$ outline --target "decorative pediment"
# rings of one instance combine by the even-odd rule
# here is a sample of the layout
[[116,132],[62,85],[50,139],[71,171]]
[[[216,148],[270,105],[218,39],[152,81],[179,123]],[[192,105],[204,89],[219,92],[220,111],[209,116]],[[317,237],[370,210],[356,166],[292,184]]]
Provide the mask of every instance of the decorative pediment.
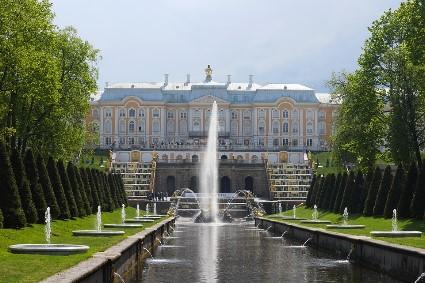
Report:
[[190,104],[206,104],[210,105],[211,104],[215,101],[218,103],[216,104],[229,104],[229,102],[227,101],[212,95],[206,95],[195,99],[190,102]]

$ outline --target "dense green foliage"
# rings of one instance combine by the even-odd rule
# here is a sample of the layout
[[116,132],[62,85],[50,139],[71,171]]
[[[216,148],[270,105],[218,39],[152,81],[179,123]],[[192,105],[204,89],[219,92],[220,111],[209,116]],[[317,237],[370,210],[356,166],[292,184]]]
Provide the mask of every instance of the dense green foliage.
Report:
[[9,228],[20,228],[26,226],[26,219],[25,214],[22,208],[19,194],[11,164],[10,165],[9,153],[4,143],[0,143],[0,208],[3,214],[4,219],[3,222],[4,227]]
[[61,179],[57,168],[56,163],[52,157],[50,156],[48,160],[47,167],[49,176],[56,198],[58,204],[60,208],[60,213],[58,217],[60,219],[69,219],[71,216],[67,199],[66,198]]
[[388,194],[388,192],[390,189],[393,177],[392,178],[391,167],[389,166],[388,165],[385,169],[383,176],[381,180],[377,196],[375,202],[373,210],[373,215],[375,215],[379,216],[383,215],[386,202]]
[[402,165],[398,165],[392,184],[388,193],[388,194],[384,209],[384,217],[389,218],[391,218],[393,213],[393,209],[396,209],[400,198],[401,192],[405,182],[405,174]]
[[416,186],[416,188],[413,199],[411,203],[410,211],[411,213],[411,217],[413,217],[417,219],[421,219],[424,217],[425,209],[425,164],[420,167],[420,171],[418,175]]
[[98,51],[85,41],[79,38],[75,30],[68,27],[61,30],[53,23],[54,16],[49,1],[25,0],[20,1],[10,0],[3,0],[0,7],[0,133],[12,148],[17,149],[21,154],[29,147],[35,149],[44,156],[51,155],[69,160],[77,156],[84,144],[86,133],[84,123],[84,119],[89,108],[89,97],[96,89]]
[[66,170],[64,164],[62,160],[57,161],[57,166],[61,181],[64,191],[68,204],[71,217],[75,217],[79,216],[79,209],[75,200],[73,190]]
[[338,190],[335,201],[332,211],[333,211],[336,213],[338,213],[340,208],[344,192],[348,176],[347,172],[345,172],[342,174],[342,178],[340,183],[339,184]]
[[397,208],[397,212],[399,217],[402,218],[408,218],[410,215],[410,205],[413,198],[413,194],[415,190],[416,186],[417,176],[417,169],[416,164],[415,162],[411,162],[407,174],[406,181],[402,189],[398,203]]
[[350,204],[350,202],[355,185],[354,181],[355,179],[355,175],[353,171],[350,171],[350,172],[347,179],[341,201],[339,209],[339,213],[340,212],[344,211],[345,207],[348,207]]
[[50,179],[46,168],[44,160],[41,156],[42,155],[38,155],[37,158],[37,167],[39,174],[39,180],[41,187],[42,187],[47,206],[50,207],[51,216],[53,219],[57,219],[61,213],[60,209],[57,202],[56,197],[54,193]]
[[382,179],[382,173],[380,168],[376,167],[374,172],[373,177],[368,189],[368,193],[365,201],[363,213],[365,216],[369,216],[373,215],[373,210],[378,192],[381,179]]

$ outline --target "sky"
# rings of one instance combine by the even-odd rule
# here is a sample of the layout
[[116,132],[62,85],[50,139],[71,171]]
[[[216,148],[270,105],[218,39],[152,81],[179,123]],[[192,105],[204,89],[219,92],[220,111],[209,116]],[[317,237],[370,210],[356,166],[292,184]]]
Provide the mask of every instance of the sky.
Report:
[[81,38],[88,41],[99,50],[102,57],[99,63],[99,89],[103,88],[107,82],[144,82],[163,81],[164,74],[169,74],[169,81],[186,81],[186,74],[191,74],[191,81],[201,81],[205,78],[204,70],[209,63],[213,67],[213,81],[225,82],[228,74],[232,75],[232,82],[247,82],[250,74],[254,75],[254,82],[261,84],[272,83],[300,83],[320,91],[328,91],[326,83],[334,72],[355,70],[362,46],[369,35],[367,28],[387,10],[397,8],[402,1],[392,0],[149,0],[51,0],[56,17],[55,22],[59,27],[72,26],[76,28]]

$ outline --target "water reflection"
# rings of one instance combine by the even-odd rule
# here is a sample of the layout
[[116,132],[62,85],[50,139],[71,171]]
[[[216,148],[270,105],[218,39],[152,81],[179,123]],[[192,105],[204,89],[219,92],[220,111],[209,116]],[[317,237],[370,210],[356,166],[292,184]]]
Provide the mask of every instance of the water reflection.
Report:
[[[290,246],[302,246],[304,241],[295,241],[285,237],[280,240],[270,237],[277,236],[269,232],[266,233],[251,229],[255,227],[253,223],[225,224],[224,225],[183,223],[179,222],[177,227],[181,232],[178,238],[169,238],[164,240],[166,246],[155,250],[153,259],[148,259],[143,267],[142,278],[131,282],[252,282],[370,282],[398,282],[386,276],[350,263],[344,258],[338,258],[310,248],[290,248]],[[166,247],[168,246],[181,246],[178,248]],[[180,226],[185,228],[180,230]]]

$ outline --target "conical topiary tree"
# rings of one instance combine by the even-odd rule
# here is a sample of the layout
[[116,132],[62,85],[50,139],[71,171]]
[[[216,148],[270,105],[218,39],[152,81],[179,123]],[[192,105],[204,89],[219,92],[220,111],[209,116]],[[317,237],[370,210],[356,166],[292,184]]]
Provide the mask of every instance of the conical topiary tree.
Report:
[[3,214],[3,224],[5,228],[21,228],[26,226],[26,219],[25,214],[22,208],[19,194],[11,164],[10,165],[9,153],[4,143],[0,141],[0,208]]
[[125,191],[122,190],[120,184],[121,179],[119,174],[113,174],[114,180],[116,187],[117,195],[118,199],[118,203],[120,207],[124,202],[124,204],[126,203],[125,198]]
[[363,175],[361,171],[358,171],[355,180],[352,192],[351,191],[351,196],[348,204],[348,208],[350,212],[350,213],[355,214],[359,213],[361,211],[359,207],[362,207],[361,202],[361,194],[363,190],[364,184],[364,180]]
[[368,193],[370,185],[373,179],[374,169],[373,167],[369,167],[366,176],[364,177],[364,181],[360,195],[360,199],[359,203],[357,207],[357,212],[361,214],[362,214],[365,206]]
[[388,194],[392,181],[391,167],[387,166],[384,171],[383,177],[382,177],[377,196],[375,202],[373,210],[373,215],[379,216],[383,215],[385,205]]
[[26,152],[24,162],[26,175],[27,175],[30,186],[33,201],[35,205],[37,212],[38,219],[38,223],[44,223],[45,217],[45,212],[47,207],[44,195],[43,190],[39,182],[38,170],[34,158],[31,148]]
[[324,176],[322,176],[316,193],[315,198],[313,205],[313,206],[315,205],[319,206],[320,198],[322,194],[323,189],[324,191],[326,181],[326,177]]
[[107,180],[106,175],[103,171],[101,174],[101,180],[105,194],[107,205],[107,206],[109,209],[109,211],[113,211],[114,207],[110,190],[109,185]]
[[380,183],[382,178],[382,173],[380,168],[376,166],[373,176],[372,180],[369,187],[368,192],[365,203],[363,213],[366,216],[372,216],[373,214],[373,210],[376,198],[379,188]]
[[335,181],[333,187],[334,188],[330,196],[330,199],[329,204],[327,209],[330,211],[333,211],[333,209],[336,199],[339,189],[341,181],[342,181],[342,174],[340,173],[339,172],[335,179]]
[[96,184],[96,178],[95,178],[93,170],[86,168],[86,172],[91,189],[92,199],[93,199],[92,206],[92,211],[94,214],[97,209],[97,206],[102,205],[100,198],[99,200],[98,190]]
[[413,160],[409,167],[405,184],[402,189],[401,195],[397,205],[397,215],[401,218],[408,218],[410,215],[410,206],[416,187],[417,173],[417,169],[416,164]]
[[306,207],[311,207],[311,198],[313,191],[314,185],[317,177],[315,176],[317,175],[313,175],[308,191],[306,201]]
[[416,188],[412,201],[411,200],[410,213],[411,217],[418,219],[422,219],[424,216],[425,208],[425,162],[423,162],[424,165],[421,167],[417,177]]
[[313,189],[311,198],[310,203],[310,207],[312,208],[316,203],[316,199],[318,192],[320,188],[320,185],[322,181],[323,177],[319,175],[320,176],[317,176]]
[[405,183],[405,174],[402,165],[399,165],[398,167],[395,175],[389,192],[388,195],[384,209],[384,217],[387,218],[391,218],[393,213],[393,209],[396,209],[401,195],[402,189]]
[[82,217],[87,215],[86,212],[85,208],[78,183],[75,173],[73,164],[69,161],[67,167],[67,172],[68,176],[72,189],[72,191],[74,195],[75,201],[77,205],[79,213],[79,216]]
[[29,182],[26,176],[24,165],[20,153],[16,150],[12,150],[11,158],[11,162],[13,169],[18,190],[20,195],[21,203],[23,209],[26,217],[27,223],[37,223],[38,219],[37,211],[35,205],[33,201],[30,187]]
[[114,207],[114,208],[118,208],[120,205],[120,204],[118,200],[116,184],[115,185],[114,179],[112,174],[108,174],[107,177],[109,185],[111,191],[111,195]]
[[50,156],[47,163],[47,169],[49,176],[57,202],[60,208],[60,213],[58,217],[60,219],[69,219],[71,216],[68,203],[63,187],[62,183],[61,178],[58,171],[55,160]]
[[333,208],[333,212],[336,213],[338,213],[340,208],[346,184],[348,177],[348,175],[346,171],[344,171],[343,175],[342,173],[342,178],[338,188],[338,190]]
[[69,180],[68,175],[66,169],[62,160],[58,160],[57,165],[58,171],[61,178],[61,181],[63,188],[68,204],[71,217],[78,217],[79,215],[79,210],[75,200],[71,184]]
[[89,209],[90,213],[94,213],[96,212],[92,210],[93,204],[93,200],[92,196],[90,183],[89,183],[85,168],[79,168],[79,172],[85,189],[87,200],[89,205]]
[[61,212],[56,199],[48,173],[46,167],[44,160],[41,155],[37,155],[37,167],[39,175],[39,181],[43,191],[47,206],[50,207],[50,211],[52,219],[58,219],[59,215],[61,215]]
[[354,171],[350,171],[350,172],[348,176],[344,191],[342,198],[341,203],[339,210],[340,214],[341,213],[344,211],[345,207],[348,207],[350,203],[352,193],[354,189],[355,183],[354,185],[355,176]]
[[97,191],[98,192],[99,200],[101,204],[103,210],[108,211],[110,210],[107,203],[103,185],[101,181],[100,171],[93,169]]
[[91,206],[89,202],[88,197],[86,193],[86,189],[84,183],[80,174],[80,172],[79,168],[74,165],[74,170],[77,180],[80,190],[81,195],[85,210],[87,215],[91,214]]
[[331,173],[327,191],[326,192],[325,198],[323,204],[323,209],[325,210],[329,210],[329,207],[331,203],[332,194],[336,191],[335,184],[335,180],[336,178],[334,173]]
[[116,176],[118,177],[118,182],[120,189],[122,197],[123,203],[126,206],[128,206],[128,202],[127,193],[126,194],[124,183],[122,179],[121,175]]
[[324,205],[327,193],[329,189],[331,175],[329,174],[325,176],[325,178],[324,183],[320,193],[319,199],[317,203],[318,208],[323,209],[324,209]]

